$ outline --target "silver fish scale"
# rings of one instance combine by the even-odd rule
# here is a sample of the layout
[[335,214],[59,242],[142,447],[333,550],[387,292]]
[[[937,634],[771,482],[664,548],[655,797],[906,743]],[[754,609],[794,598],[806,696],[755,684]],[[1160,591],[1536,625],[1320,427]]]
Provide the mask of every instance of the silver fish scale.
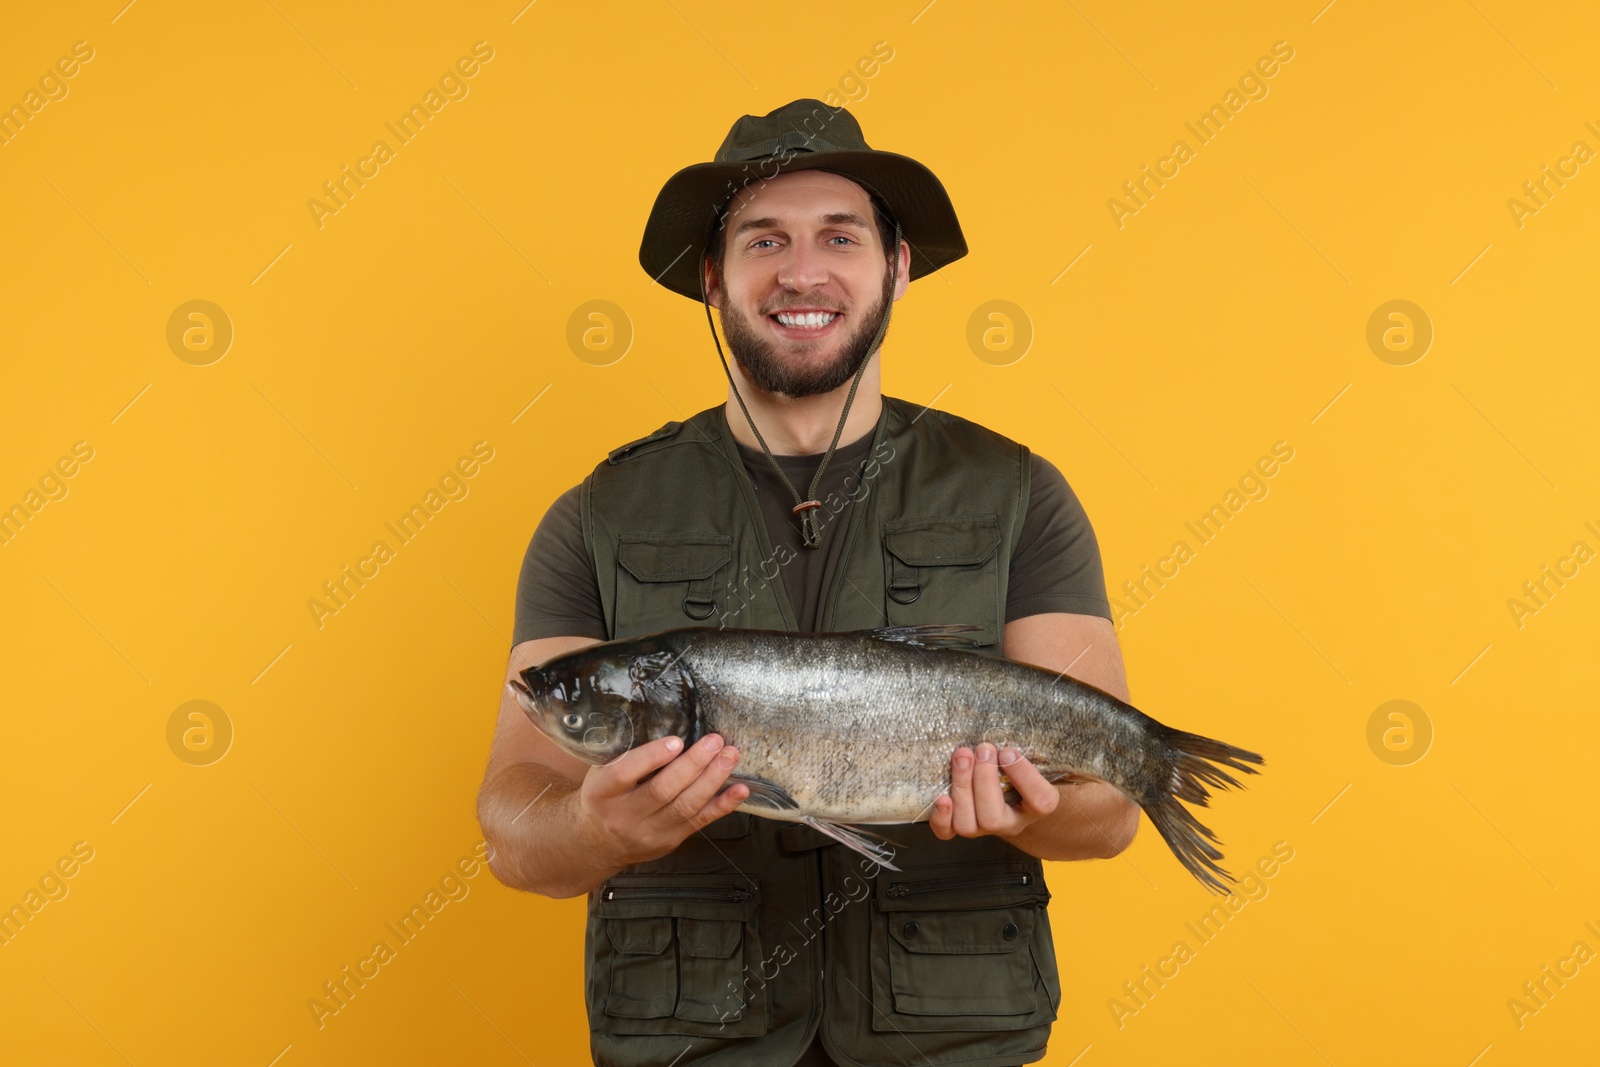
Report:
[[1145,717],[1095,690],[1035,667],[959,651],[925,648],[865,636],[845,635],[808,641],[817,654],[803,661],[781,635],[722,630],[714,639],[690,645],[681,658],[694,680],[703,732],[716,732],[741,751],[737,773],[765,779],[786,789],[800,808],[778,813],[762,806],[761,815],[793,819],[806,815],[837,822],[898,823],[926,820],[937,797],[949,791],[949,758],[956,748],[984,741],[1017,748],[1052,779],[1076,772],[1109,781],[1137,799],[1156,785],[1164,789],[1171,769],[1152,750]]

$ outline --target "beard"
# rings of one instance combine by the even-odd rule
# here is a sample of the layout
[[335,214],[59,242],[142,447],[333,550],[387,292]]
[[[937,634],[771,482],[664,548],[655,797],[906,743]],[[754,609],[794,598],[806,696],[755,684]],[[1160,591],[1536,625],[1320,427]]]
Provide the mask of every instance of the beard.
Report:
[[721,314],[723,330],[730,350],[748,378],[763,391],[796,399],[832,392],[851,380],[871,355],[873,342],[880,322],[892,300],[891,274],[886,267],[883,286],[878,301],[862,315],[852,311],[836,357],[827,363],[815,366],[803,366],[778,354],[779,345],[787,342],[774,338],[764,325],[753,322],[728,300]]

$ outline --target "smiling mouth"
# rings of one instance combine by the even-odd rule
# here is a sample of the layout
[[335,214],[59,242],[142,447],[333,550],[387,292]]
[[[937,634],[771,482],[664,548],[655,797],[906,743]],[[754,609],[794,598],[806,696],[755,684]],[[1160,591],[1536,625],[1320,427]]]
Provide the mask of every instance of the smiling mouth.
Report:
[[835,329],[843,317],[843,313],[827,311],[812,311],[800,312],[780,311],[766,316],[776,332],[783,337],[796,340],[810,340],[826,336]]

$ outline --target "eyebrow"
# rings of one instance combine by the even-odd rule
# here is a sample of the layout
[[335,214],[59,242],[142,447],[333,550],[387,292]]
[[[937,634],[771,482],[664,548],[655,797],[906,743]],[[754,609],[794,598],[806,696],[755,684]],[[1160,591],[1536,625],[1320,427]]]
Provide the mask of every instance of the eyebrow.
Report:
[[[830,225],[851,225],[866,229],[869,225],[868,221],[859,214],[852,212],[835,212],[820,216],[820,222]],[[751,229],[761,229],[782,226],[782,220],[772,217],[745,220],[738,225],[732,235],[736,238]]]

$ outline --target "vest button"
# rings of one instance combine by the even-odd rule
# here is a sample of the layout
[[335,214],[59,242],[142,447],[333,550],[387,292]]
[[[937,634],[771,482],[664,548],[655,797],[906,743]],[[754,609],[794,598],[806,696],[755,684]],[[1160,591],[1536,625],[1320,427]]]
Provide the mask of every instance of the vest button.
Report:
[[918,923],[914,921],[908,921],[903,928],[903,933],[906,938],[914,938],[918,935],[919,929]]
[[1008,923],[1001,929],[1002,936],[1007,940],[1015,940],[1019,934],[1019,930],[1016,924],[1012,923]]

